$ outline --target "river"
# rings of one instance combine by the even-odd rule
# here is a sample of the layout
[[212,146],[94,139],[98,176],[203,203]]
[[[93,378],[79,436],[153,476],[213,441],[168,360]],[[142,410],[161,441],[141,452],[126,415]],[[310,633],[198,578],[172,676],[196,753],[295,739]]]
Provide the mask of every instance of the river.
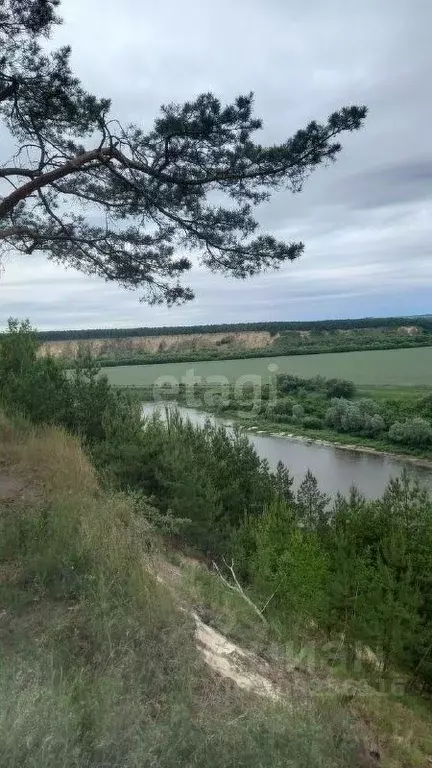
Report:
[[[364,453],[311,442],[306,442],[296,439],[248,432],[248,437],[260,456],[267,459],[271,467],[275,468],[279,460],[288,467],[297,487],[309,468],[316,477],[321,490],[333,496],[339,491],[345,495],[353,484],[368,498],[377,498],[382,494],[390,478],[398,476],[404,467],[424,486],[432,489],[432,470],[404,460],[385,455]],[[229,430],[233,425],[233,421],[211,415],[199,410],[178,406],[179,412],[195,424],[202,425],[208,419],[217,424],[224,424]],[[143,406],[143,415],[149,415],[159,406],[146,402]]]

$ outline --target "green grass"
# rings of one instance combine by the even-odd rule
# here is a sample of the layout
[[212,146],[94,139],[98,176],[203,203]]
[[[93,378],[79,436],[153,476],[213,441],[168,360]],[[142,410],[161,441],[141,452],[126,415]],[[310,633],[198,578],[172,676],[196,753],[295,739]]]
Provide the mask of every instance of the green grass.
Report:
[[140,386],[151,385],[165,377],[173,377],[169,381],[180,383],[187,374],[202,377],[202,384],[211,376],[223,376],[229,381],[236,381],[242,376],[260,376],[263,382],[268,380],[271,374],[289,372],[305,378],[321,375],[326,378],[338,377],[354,381],[358,386],[393,387],[417,387],[430,386],[432,382],[432,347],[350,352],[295,356],[270,357],[246,359],[188,363],[151,364],[140,366],[119,366],[102,370],[112,384],[118,386]]
[[396,400],[401,402],[412,401],[423,398],[430,393],[431,389],[430,385],[417,386],[371,385],[367,385],[358,387],[358,397],[370,398],[376,401],[387,400]]

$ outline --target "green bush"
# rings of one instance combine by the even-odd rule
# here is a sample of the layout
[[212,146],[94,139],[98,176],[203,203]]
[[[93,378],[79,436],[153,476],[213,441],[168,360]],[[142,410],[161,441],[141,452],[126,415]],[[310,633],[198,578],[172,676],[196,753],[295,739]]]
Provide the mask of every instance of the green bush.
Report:
[[275,414],[270,417],[272,422],[274,422],[284,424],[289,424],[294,422],[292,415]]
[[285,623],[292,627],[299,622],[303,623],[312,617],[318,617],[324,610],[326,588],[327,568],[326,556],[314,532],[303,530],[296,524],[296,511],[290,504],[280,499],[273,502],[263,515],[253,522],[255,553],[252,560],[252,584],[265,602],[272,595],[271,610],[276,610],[284,619]]
[[349,399],[354,397],[356,390],[354,383],[350,381],[334,378],[336,379],[330,379],[325,381],[325,390],[326,394],[329,399],[336,397],[341,398],[341,397]]
[[360,409],[355,405],[350,405],[345,410],[341,417],[340,426],[341,431],[354,434],[361,433],[364,428],[365,419]]
[[428,394],[428,395],[421,399],[417,404],[417,409],[421,414],[424,417],[432,421],[432,394]]
[[270,416],[277,415],[292,416],[295,402],[292,398],[288,398],[278,398],[274,404],[269,403],[267,407],[267,411]]
[[330,407],[327,410],[325,416],[325,423],[329,426],[336,429],[341,430],[341,421],[346,409],[350,405],[349,401],[337,398],[332,399]]
[[365,425],[364,427],[366,434],[372,437],[378,437],[383,434],[386,429],[386,424],[384,418],[380,414],[376,413],[370,417],[365,419]]
[[292,407],[292,412],[293,420],[298,423],[302,422],[302,421],[304,417],[305,413],[304,409],[302,405],[298,403],[297,403]]
[[358,407],[362,414],[367,415],[372,417],[380,412],[380,407],[378,403],[373,400],[369,398],[362,398],[356,401],[356,406]]
[[432,446],[432,427],[428,421],[420,417],[409,420],[402,422],[396,422],[389,428],[389,439],[394,442],[407,445],[416,448],[428,448]]
[[324,425],[324,424],[323,420],[318,417],[314,416],[305,416],[303,420],[303,425],[305,428],[314,429],[323,429]]
[[364,398],[357,401],[351,401],[344,398],[332,398],[330,407],[326,410],[325,421],[327,425],[339,431],[356,435],[363,435],[371,437],[377,437],[385,430],[385,421],[379,412],[379,405],[373,400]]

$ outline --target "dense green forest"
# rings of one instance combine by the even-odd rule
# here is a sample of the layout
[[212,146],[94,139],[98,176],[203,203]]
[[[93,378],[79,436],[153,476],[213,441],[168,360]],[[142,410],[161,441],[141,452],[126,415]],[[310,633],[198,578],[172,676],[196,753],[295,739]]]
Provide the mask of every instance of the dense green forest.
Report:
[[[219,426],[194,427],[174,413],[165,421],[156,416],[141,422],[139,405],[122,392],[114,392],[89,357],[79,357],[69,375],[54,359],[37,357],[37,341],[28,324],[14,323],[0,341],[0,400],[7,413],[21,414],[33,422],[57,424],[78,435],[108,488],[134,494],[137,515],[143,515],[164,534],[218,562],[230,557],[249,594],[267,605],[266,616],[285,637],[314,625],[324,637],[336,639],[343,662],[350,668],[356,665],[358,647],[368,646],[376,655],[375,673],[381,680],[390,680],[395,670],[403,672],[409,690],[431,690],[432,686],[432,500],[405,476],[390,483],[382,499],[368,501],[354,488],[349,496],[330,499],[320,492],[314,477],[308,472],[298,492],[294,493],[289,469],[280,464],[275,472],[259,457],[243,432],[231,434]],[[334,397],[344,404],[341,421],[362,415],[371,428],[377,415],[351,402],[355,392],[350,382],[314,380],[313,385],[285,376],[278,388],[286,397],[307,391],[307,397],[326,396],[334,418],[340,416]],[[292,406],[292,416],[304,418],[301,403]]]
[[275,321],[251,323],[221,324],[216,324],[189,326],[181,326],[96,329],[39,331],[36,335],[40,341],[75,340],[84,339],[102,339],[144,336],[175,335],[210,333],[226,333],[240,331],[267,331],[273,334],[291,330],[330,331],[338,329],[343,330],[381,328],[395,328],[406,325],[414,325],[427,331],[432,331],[432,316],[372,318],[302,321]]

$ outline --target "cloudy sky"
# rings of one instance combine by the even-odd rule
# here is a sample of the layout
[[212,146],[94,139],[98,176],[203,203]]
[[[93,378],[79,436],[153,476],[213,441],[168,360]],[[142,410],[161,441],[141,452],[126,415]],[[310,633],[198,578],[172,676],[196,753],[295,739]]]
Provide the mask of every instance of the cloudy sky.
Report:
[[62,0],[63,26],[56,32],[55,41],[72,44],[74,68],[88,89],[113,99],[113,111],[123,122],[134,121],[149,127],[161,103],[187,100],[209,89],[228,101],[241,92],[255,91],[257,114],[264,118],[265,128],[259,141],[280,142],[311,119],[324,120],[328,114],[346,104],[367,104],[370,110],[365,129],[342,139],[344,149],[335,165],[319,171],[308,180],[301,196],[282,191],[258,211],[261,226],[280,238],[304,240],[306,247],[304,257],[277,273],[268,273],[243,282],[213,276],[197,268],[188,277],[196,293],[195,301],[179,308],[149,307],[139,302],[139,295],[50,263],[42,256],[18,258],[11,253],[0,276],[0,327],[10,315],[28,318],[41,329],[151,325],[167,325],[432,313],[432,101],[430,97],[432,4],[429,0],[228,0],[165,0],[159,3],[149,0]]

